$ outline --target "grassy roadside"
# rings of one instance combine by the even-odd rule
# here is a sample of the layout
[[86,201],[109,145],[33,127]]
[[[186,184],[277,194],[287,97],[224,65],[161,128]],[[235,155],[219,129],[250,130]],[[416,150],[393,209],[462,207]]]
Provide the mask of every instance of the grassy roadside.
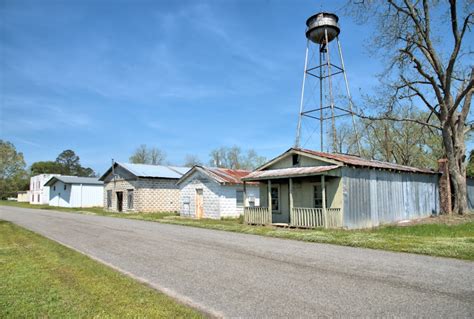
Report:
[[240,224],[235,221],[219,220],[164,219],[159,222],[235,232],[311,242],[332,244],[355,247],[359,247],[400,252],[414,253],[434,256],[447,257],[469,260],[474,260],[474,220],[456,225],[436,224],[425,224],[406,226],[385,226],[373,229],[361,230],[333,230],[321,229],[307,230],[252,226]]
[[[199,220],[179,218],[172,213],[149,213],[121,214],[106,212],[99,208],[87,209],[65,209],[46,206],[45,209],[65,210],[82,213],[154,221],[164,223],[235,232],[302,241],[334,244],[355,247],[359,247],[392,251],[422,254],[434,256],[447,257],[469,260],[474,260],[474,218],[467,218],[459,223],[452,225],[448,222],[428,224],[421,224],[406,226],[385,226],[373,229],[361,230],[336,230],[316,229],[312,230],[290,229],[271,227],[250,226],[242,224],[237,220],[215,220],[203,219]],[[24,203],[9,202],[8,205],[31,208],[42,208]],[[8,204],[0,200],[0,205]]]
[[80,317],[84,318],[117,317],[148,317],[199,318],[203,315],[146,286],[81,254],[34,233],[7,222],[0,220],[0,318],[13,318]]

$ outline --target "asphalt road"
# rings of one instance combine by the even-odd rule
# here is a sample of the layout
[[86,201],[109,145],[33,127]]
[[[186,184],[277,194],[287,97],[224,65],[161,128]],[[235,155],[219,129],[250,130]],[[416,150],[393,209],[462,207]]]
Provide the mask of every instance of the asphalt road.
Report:
[[268,238],[258,236],[115,218],[7,207],[1,206],[0,219],[7,220],[46,236],[116,268],[149,284],[188,304],[204,310],[213,315],[228,317],[345,317],[349,316],[376,317],[398,316],[407,317],[474,317],[474,263],[465,261],[416,255]]

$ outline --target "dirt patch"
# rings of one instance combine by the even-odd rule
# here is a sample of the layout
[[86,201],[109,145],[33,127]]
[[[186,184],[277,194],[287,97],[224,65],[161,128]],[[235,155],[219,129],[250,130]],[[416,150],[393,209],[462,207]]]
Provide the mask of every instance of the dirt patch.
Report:
[[408,226],[420,224],[435,224],[456,225],[461,224],[469,222],[474,221],[474,213],[463,215],[448,215],[432,216],[418,219],[402,221],[399,222],[395,225],[402,226]]

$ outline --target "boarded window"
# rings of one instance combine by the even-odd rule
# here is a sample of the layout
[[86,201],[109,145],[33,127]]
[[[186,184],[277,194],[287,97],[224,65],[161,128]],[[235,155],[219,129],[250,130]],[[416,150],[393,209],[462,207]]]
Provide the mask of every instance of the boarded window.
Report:
[[272,211],[277,212],[279,212],[279,187],[272,187],[271,190],[271,197]]
[[112,192],[111,190],[107,190],[107,208],[111,208],[112,206]]
[[133,205],[134,195],[134,191],[132,190],[128,190],[127,195],[127,208],[130,210],[132,210],[134,206]]
[[240,207],[244,206],[244,192],[241,190],[237,190],[236,193],[236,198],[237,206]]

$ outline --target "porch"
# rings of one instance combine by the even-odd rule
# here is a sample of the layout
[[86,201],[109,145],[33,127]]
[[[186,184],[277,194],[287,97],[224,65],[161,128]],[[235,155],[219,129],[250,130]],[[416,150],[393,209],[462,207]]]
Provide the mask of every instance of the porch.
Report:
[[272,215],[268,207],[244,207],[244,223],[251,225],[286,225],[290,227],[305,228],[314,228],[318,227],[331,228],[337,228],[342,227],[342,212],[341,208],[329,208],[325,209],[319,208],[294,207],[290,214],[290,220],[289,224],[281,223],[272,223]]
[[325,227],[326,228],[338,228],[343,226],[342,193],[342,181],[335,171],[330,174],[324,173],[284,178],[274,178],[264,181],[260,180],[260,192],[262,207],[244,207],[244,223],[251,225],[269,225],[273,224],[286,225],[290,227],[307,228]]

